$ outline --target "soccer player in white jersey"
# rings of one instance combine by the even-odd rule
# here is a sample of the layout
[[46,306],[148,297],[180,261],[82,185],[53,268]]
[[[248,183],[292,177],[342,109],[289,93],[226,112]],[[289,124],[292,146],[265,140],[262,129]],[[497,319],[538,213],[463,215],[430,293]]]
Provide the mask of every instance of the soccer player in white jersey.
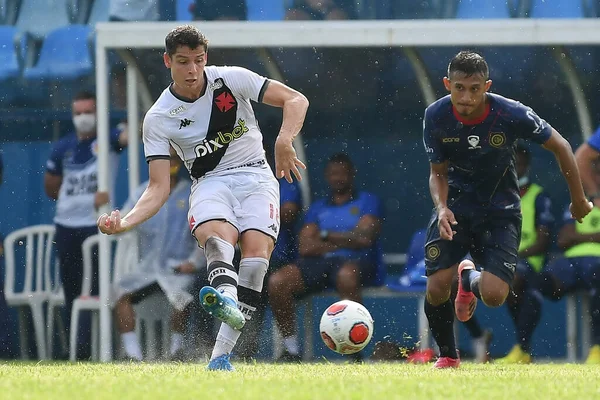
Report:
[[[223,322],[207,369],[233,371],[229,358],[246,319],[250,319],[260,296],[269,260],[279,229],[279,185],[265,160],[261,134],[250,101],[260,102],[283,109],[283,122],[275,144],[275,174],[292,183],[294,177],[301,179],[299,168],[306,168],[297,157],[292,143],[302,127],[309,101],[300,93],[279,82],[262,77],[244,68],[207,66],[207,40],[199,30],[192,26],[181,26],[168,33],[165,42],[164,64],[170,69],[173,82],[163,93],[147,113],[143,125],[143,137],[146,157],[149,164],[149,185],[135,207],[122,218],[118,210],[100,216],[97,224],[103,233],[112,234],[126,231],[148,219],[158,211],[169,195],[169,144],[173,147],[184,162],[193,180],[190,199],[189,221],[191,231],[206,254],[209,285],[201,289],[200,298],[203,308]],[[238,273],[233,266],[234,245],[239,242],[242,255]]]

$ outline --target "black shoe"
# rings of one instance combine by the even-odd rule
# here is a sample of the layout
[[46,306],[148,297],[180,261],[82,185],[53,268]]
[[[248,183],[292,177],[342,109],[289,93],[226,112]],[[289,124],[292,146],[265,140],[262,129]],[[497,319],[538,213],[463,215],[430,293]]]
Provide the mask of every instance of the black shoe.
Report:
[[284,351],[282,355],[275,361],[278,363],[302,363],[302,358],[300,355],[296,354],[292,354],[287,351]]

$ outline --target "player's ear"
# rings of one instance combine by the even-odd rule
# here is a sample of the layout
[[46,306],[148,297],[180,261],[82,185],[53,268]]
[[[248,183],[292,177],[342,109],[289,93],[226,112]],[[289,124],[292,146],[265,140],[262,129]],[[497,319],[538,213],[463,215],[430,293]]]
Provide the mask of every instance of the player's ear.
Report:
[[171,68],[171,59],[169,55],[165,52],[164,52],[163,56],[163,60],[165,65],[167,68]]
[[489,91],[489,90],[492,85],[492,80],[487,80],[485,83],[485,92]]
[[444,77],[443,80],[444,85],[446,89],[446,90],[451,91],[451,83],[448,77]]

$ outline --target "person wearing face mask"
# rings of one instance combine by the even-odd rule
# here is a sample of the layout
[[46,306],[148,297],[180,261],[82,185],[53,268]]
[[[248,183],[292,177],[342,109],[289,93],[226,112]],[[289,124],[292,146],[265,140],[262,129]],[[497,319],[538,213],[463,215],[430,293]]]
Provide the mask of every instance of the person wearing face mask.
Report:
[[509,294],[506,302],[511,318],[515,325],[517,342],[507,356],[496,360],[500,364],[531,363],[531,354],[530,343],[535,329],[541,317],[542,301],[542,296],[537,287],[536,283],[545,265],[551,241],[550,234],[554,219],[551,210],[551,201],[540,185],[530,182],[530,151],[524,146],[519,144],[516,149],[516,170],[521,199],[522,225],[522,231],[520,245],[518,251],[518,261],[512,290]]
[[[180,169],[182,161],[171,147],[170,162],[170,194],[165,204],[152,218],[135,228],[138,237],[140,260],[137,269],[133,272],[122,277],[115,285],[116,303],[115,310],[118,328],[127,358],[134,361],[142,361],[142,353],[138,338],[135,332],[135,314],[133,306],[149,295],[158,292],[163,292],[174,309],[171,318],[171,333],[170,356],[173,360],[184,361],[186,357],[183,347],[184,334],[189,315],[190,307],[195,296],[190,293],[194,283],[195,275],[200,271],[206,271],[206,260],[203,250],[199,248],[193,236],[189,234],[187,215],[189,204],[189,191],[192,182],[188,179],[181,179]],[[148,185],[145,181],[139,187],[134,196],[128,199],[123,208],[124,213],[131,210]]]
[[[72,109],[74,132],[63,137],[54,144],[46,164],[44,179],[44,188],[48,197],[56,201],[56,210],[54,221],[56,229],[55,236],[57,254],[60,264],[60,277],[64,289],[66,313],[66,328],[70,326],[71,307],[74,299],[81,294],[83,267],[82,243],[88,237],[98,233],[96,222],[96,212],[99,207],[110,202],[108,193],[98,192],[97,172],[96,101],[94,93],[83,91],[75,96],[72,103]],[[111,155],[114,159],[118,154],[127,144],[127,131],[115,129],[110,134]],[[88,342],[89,328],[79,329],[82,334],[80,352],[85,359],[90,346],[82,346]],[[95,270],[92,285],[94,294],[99,289]],[[82,321],[82,325],[88,325],[87,322]],[[95,262],[98,254],[94,254]]]

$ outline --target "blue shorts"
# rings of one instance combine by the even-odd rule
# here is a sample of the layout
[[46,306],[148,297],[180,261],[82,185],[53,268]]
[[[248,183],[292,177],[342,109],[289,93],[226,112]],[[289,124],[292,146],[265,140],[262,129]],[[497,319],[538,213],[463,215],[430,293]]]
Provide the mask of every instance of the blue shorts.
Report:
[[517,267],[518,257],[518,251],[521,235],[521,215],[516,213],[501,213],[473,215],[465,215],[455,214],[458,224],[452,228],[457,232],[451,241],[441,239],[439,234],[437,212],[434,211],[427,232],[425,249],[426,261],[426,275],[429,276],[438,271],[449,268],[463,260],[469,252],[475,264],[480,265],[482,269],[493,274],[511,285]]
[[367,260],[361,259],[354,260],[340,257],[332,257],[328,258],[318,257],[302,257],[297,260],[296,264],[300,271],[304,284],[305,290],[301,296],[327,289],[335,289],[338,273],[341,267],[347,263],[352,262],[358,266],[359,270],[361,286],[369,286],[375,279],[377,270],[376,264]]
[[597,287],[600,282],[600,257],[575,257],[569,258],[561,257],[551,262],[544,270],[553,276],[556,280],[560,282],[562,289],[566,292],[571,292],[582,289],[587,290]]

